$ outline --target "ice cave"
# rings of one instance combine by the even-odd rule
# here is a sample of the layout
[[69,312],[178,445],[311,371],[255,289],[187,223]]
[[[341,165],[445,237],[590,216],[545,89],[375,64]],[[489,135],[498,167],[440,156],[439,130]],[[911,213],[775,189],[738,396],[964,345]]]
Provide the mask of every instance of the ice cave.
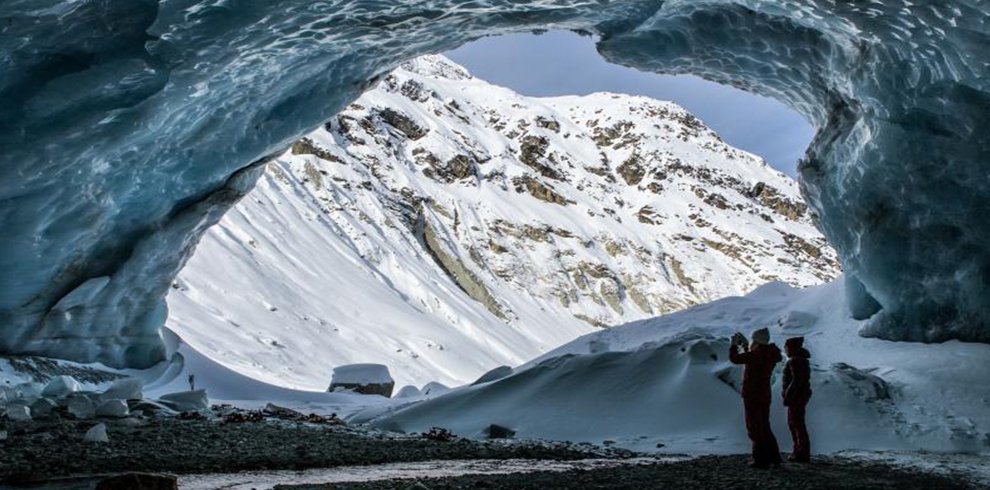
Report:
[[252,187],[262,163],[337,112],[397,64],[421,54],[442,52],[482,36],[546,29],[574,30],[598,37],[598,51],[610,62],[661,73],[689,73],[781,100],[808,118],[818,131],[800,168],[802,190],[820,227],[841,256],[852,315],[869,320],[861,334],[895,340],[936,342],[948,339],[990,342],[990,176],[985,166],[990,159],[990,4],[982,0],[941,2],[785,0],[484,1],[432,0],[424,2],[131,0],[119,1],[8,0],[0,8],[0,223],[0,352],[37,354],[118,366],[147,367],[166,355],[159,331],[168,313],[163,298],[203,232]]

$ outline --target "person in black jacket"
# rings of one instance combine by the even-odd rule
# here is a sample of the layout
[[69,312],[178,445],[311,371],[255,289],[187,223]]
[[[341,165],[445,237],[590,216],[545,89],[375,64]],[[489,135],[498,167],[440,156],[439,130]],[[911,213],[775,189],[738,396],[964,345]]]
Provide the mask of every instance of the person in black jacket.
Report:
[[788,425],[792,436],[793,444],[793,450],[788,459],[795,462],[806,463],[810,461],[810,442],[805,420],[806,407],[810,399],[812,392],[810,384],[810,352],[803,347],[803,337],[796,337],[785,340],[785,352],[789,359],[784,367],[782,388],[783,403],[787,408]]
[[780,465],[781,457],[776,439],[771,429],[770,420],[770,409],[772,397],[771,380],[775,366],[782,360],[780,349],[770,341],[769,329],[762,328],[753,332],[751,345],[747,347],[745,338],[740,332],[733,336],[729,352],[729,360],[734,364],[744,365],[741,395],[743,400],[747,433],[752,442],[752,462],[750,466],[756,468],[766,468]]

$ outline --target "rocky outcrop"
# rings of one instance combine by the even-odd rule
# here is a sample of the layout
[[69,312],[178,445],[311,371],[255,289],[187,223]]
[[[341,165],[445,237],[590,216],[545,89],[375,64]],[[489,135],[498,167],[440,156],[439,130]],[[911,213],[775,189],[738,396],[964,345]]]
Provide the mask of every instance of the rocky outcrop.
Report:
[[448,252],[437,235],[436,231],[427,219],[421,219],[422,233],[422,240],[426,248],[442,269],[468,296],[482,304],[487,310],[502,320],[507,320],[508,316],[498,301],[488,289],[466,265],[455,256]]
[[758,182],[748,193],[749,197],[757,200],[763,205],[772,209],[777,213],[791,220],[796,220],[804,216],[807,211],[807,205],[803,203],[783,196],[775,189],[766,185],[764,182]]
[[568,200],[553,190],[553,188],[537,179],[527,175],[514,178],[512,181],[515,188],[516,192],[526,192],[540,200],[554,204],[562,205],[566,205],[574,202]]
[[411,140],[417,140],[423,137],[428,133],[428,129],[417,124],[408,116],[396,110],[387,107],[382,109],[378,112],[378,116],[385,122],[403,134],[407,138]]
[[556,180],[563,180],[563,174],[547,161],[550,156],[548,153],[549,141],[546,137],[534,135],[523,136],[520,142],[519,157],[519,161],[535,170],[544,177]]
[[313,155],[324,160],[331,161],[340,161],[332,152],[321,147],[310,139],[304,137],[293,143],[290,148],[290,152],[294,155]]
[[641,159],[638,155],[633,154],[622,163],[616,170],[628,185],[637,185],[642,181],[646,174],[646,169],[643,165]]

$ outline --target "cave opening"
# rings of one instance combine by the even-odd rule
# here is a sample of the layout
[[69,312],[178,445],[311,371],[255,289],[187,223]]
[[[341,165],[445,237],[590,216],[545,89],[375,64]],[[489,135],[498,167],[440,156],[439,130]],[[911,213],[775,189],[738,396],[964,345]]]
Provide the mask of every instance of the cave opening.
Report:
[[[331,366],[374,361],[393,367],[401,382],[464,384],[498,365],[516,365],[594,330],[661,315],[728,296],[745,295],[770,280],[805,287],[832,280],[840,273],[836,257],[814,225],[792,177],[812,131],[803,118],[778,102],[693,77],[657,75],[606,63],[594,49],[595,39],[568,31],[489,37],[443,54],[409,59],[270,163],[253,191],[207,233],[171,288],[167,326],[199,351],[253,377],[318,390]],[[734,140],[774,157],[773,164],[733,145]]]
[[[22,3],[14,6],[2,44],[7,53],[0,88],[7,109],[0,120],[2,130],[5,233],[0,242],[5,283],[0,301],[4,330],[0,350],[11,353],[35,353],[118,365],[145,366],[159,359],[165,294],[202,234],[261,176],[260,163],[348,104],[400,62],[425,53],[446,51],[483,36],[543,29],[578,30],[599,35],[598,50],[605,59],[645,71],[690,74],[783,101],[819,129],[799,170],[804,196],[843,262],[851,304],[869,305],[864,334],[902,341],[986,340],[988,239],[985,165],[990,149],[984,129],[990,119],[990,91],[985,78],[987,34],[983,7],[968,2],[921,6],[908,2],[841,6],[811,0],[772,4],[757,2],[581,2],[483,5],[454,2],[404,5],[382,11],[338,3],[240,6],[233,16],[226,6],[203,7],[191,0],[175,2],[78,3],[51,10]],[[67,71],[51,65],[69,56],[87,61]]]

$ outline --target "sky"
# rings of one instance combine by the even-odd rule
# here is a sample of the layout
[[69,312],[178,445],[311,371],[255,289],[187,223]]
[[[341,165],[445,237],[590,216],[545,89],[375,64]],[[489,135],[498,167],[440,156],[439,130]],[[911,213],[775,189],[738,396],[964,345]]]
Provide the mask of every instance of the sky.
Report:
[[780,102],[691,76],[658,75],[608,63],[595,50],[594,39],[562,30],[541,34],[519,34],[486,38],[468,44],[444,54],[480,78],[528,96],[580,95],[602,91],[640,95],[677,103],[701,119],[729,144],[761,156],[773,167],[791,176],[796,177],[796,165],[814,135],[813,130],[804,118]]

